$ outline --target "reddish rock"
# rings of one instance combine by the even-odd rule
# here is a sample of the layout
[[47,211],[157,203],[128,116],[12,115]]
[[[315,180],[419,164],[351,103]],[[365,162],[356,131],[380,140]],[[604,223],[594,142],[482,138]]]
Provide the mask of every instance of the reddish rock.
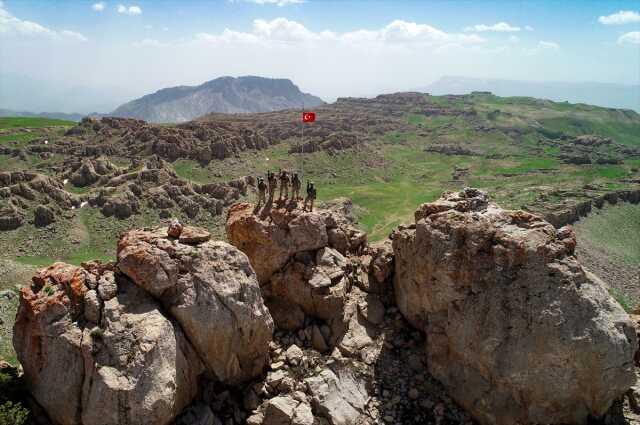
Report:
[[272,275],[283,267],[291,256],[298,252],[314,250],[327,246],[328,240],[325,219],[319,214],[300,210],[288,211],[284,209],[273,209],[266,217],[254,213],[255,206],[248,203],[238,203],[229,208],[226,226],[229,241],[248,256],[261,284],[268,282]]
[[210,240],[211,234],[205,229],[197,227],[189,226],[185,226],[182,231],[179,237],[180,243],[192,245],[196,245]]
[[179,238],[183,230],[183,225],[177,220],[172,220],[169,226],[167,233],[169,237],[174,238]]

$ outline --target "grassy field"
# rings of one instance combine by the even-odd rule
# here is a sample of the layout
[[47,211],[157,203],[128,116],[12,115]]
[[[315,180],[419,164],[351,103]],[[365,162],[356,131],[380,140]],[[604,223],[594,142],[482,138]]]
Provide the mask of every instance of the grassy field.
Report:
[[[640,158],[626,155],[620,164],[575,165],[564,163],[560,155],[567,149],[567,136],[594,133],[629,147],[640,147],[640,118],[632,113],[584,105],[574,105],[527,98],[500,98],[495,96],[479,95],[460,98],[425,96],[432,104],[465,112],[461,114],[426,115],[420,108],[399,114],[397,127],[380,134],[358,134],[366,142],[342,151],[289,154],[289,150],[298,140],[284,140],[261,151],[245,151],[221,161],[213,161],[205,167],[192,160],[180,159],[171,164],[179,176],[197,183],[222,182],[246,175],[264,175],[268,170],[295,169],[317,184],[319,202],[347,196],[355,203],[360,224],[372,241],[383,239],[399,224],[412,222],[417,205],[436,199],[443,191],[472,186],[487,190],[494,201],[507,208],[521,208],[531,204],[543,193],[556,202],[567,201],[552,194],[557,189],[579,192],[588,184],[611,190],[629,187],[623,180],[640,178]],[[36,270],[58,260],[76,264],[92,259],[114,260],[118,236],[127,229],[158,225],[160,221],[157,211],[142,205],[142,213],[123,220],[103,217],[99,209],[87,208],[65,212],[65,216],[46,228],[36,228],[30,221],[17,229],[0,233],[0,291],[27,283]],[[581,225],[592,242],[606,247],[607,253],[629,264],[640,264],[640,212],[638,207],[623,206],[615,209],[606,209],[586,219]],[[0,145],[21,148],[38,139],[69,140],[64,134],[73,122],[39,118],[0,118]],[[64,164],[65,157],[58,153],[45,160],[24,150],[21,155],[0,155],[0,171],[31,170],[57,177],[55,169]],[[224,216],[200,215],[196,224],[208,228],[216,239],[224,239]],[[0,331],[0,356],[13,360],[7,326]],[[464,147],[468,152],[464,156],[433,152],[435,146]],[[0,311],[4,323],[12,323],[16,306],[15,302]],[[77,188],[68,183],[64,188],[75,195],[89,195],[93,188]],[[109,157],[110,161],[122,167],[128,166],[130,157]],[[454,172],[460,168],[467,170],[455,179]]]
[[640,209],[640,205],[622,204],[618,206],[604,208],[593,213],[580,222],[579,231],[594,244],[600,247],[612,257],[620,259],[630,266],[640,266],[640,260]]
[[72,126],[76,124],[75,122],[63,120],[46,118],[32,117],[0,117],[0,129],[21,128],[37,128],[57,126]]

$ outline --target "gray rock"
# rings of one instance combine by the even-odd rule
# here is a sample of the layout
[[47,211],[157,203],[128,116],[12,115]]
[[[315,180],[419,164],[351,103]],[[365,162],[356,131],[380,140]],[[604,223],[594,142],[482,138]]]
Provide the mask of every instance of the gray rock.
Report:
[[100,323],[101,303],[98,297],[97,291],[92,289],[86,292],[84,296],[84,310],[85,318],[90,321],[94,323]]
[[341,366],[336,365],[332,368],[325,368],[317,375],[305,379],[311,398],[311,402],[315,412],[326,419],[333,425],[348,425],[353,424],[365,413],[365,407],[369,400],[365,381],[357,377],[353,372],[350,367],[345,365]]
[[429,371],[447,388],[451,396],[483,424],[546,423],[585,423],[588,415],[599,417],[634,383],[633,358],[637,348],[636,335],[626,313],[609,295],[599,280],[583,270],[573,254],[576,239],[572,231],[560,232],[537,216],[521,211],[507,211],[487,202],[485,193],[472,189],[456,193],[447,193],[437,202],[422,205],[416,212],[416,229],[405,228],[395,232],[393,239],[395,258],[395,293],[399,309],[411,324],[426,332]]
[[[166,228],[152,231],[130,231],[121,237],[118,247],[119,268],[138,285],[160,299],[165,307],[180,324],[209,370],[222,382],[233,384],[248,380],[261,374],[268,360],[268,351],[273,331],[273,321],[264,304],[256,276],[245,254],[225,242],[209,241],[194,246],[168,239]],[[181,235],[181,239],[189,228],[185,227]]]

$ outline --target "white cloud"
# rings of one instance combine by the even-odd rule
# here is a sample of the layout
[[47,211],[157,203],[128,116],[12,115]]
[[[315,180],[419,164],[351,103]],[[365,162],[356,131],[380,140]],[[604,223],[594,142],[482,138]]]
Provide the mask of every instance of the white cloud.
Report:
[[526,25],[525,28],[526,31],[534,31],[534,28],[532,26]]
[[631,23],[635,23],[640,22],[640,13],[633,11],[624,11],[622,10],[615,13],[605,16],[600,16],[598,19],[599,22],[604,25],[621,25]]
[[196,40],[212,42],[229,42],[234,41],[258,43],[279,42],[284,43],[333,41],[333,42],[356,43],[366,43],[413,44],[417,43],[435,45],[441,45],[450,43],[465,44],[474,44],[485,43],[484,39],[475,34],[469,35],[448,33],[426,24],[396,20],[377,30],[369,30],[363,29],[342,33],[338,33],[327,30],[319,32],[313,32],[300,23],[281,17],[269,21],[261,19],[254,20],[252,32],[240,32],[229,29],[225,29],[221,34],[200,33],[196,35]]
[[548,41],[539,41],[538,46],[539,48],[543,49],[558,50],[560,47],[557,43]]
[[520,40],[519,37],[515,36],[516,35],[511,35],[510,37],[509,35],[508,41],[513,44],[519,43]]
[[92,8],[94,11],[101,12],[105,10],[106,6],[104,2],[99,2],[92,5]]
[[472,26],[467,27],[463,30],[466,32],[517,32],[521,31],[521,27],[513,26],[505,22],[500,22],[493,25],[488,25],[480,24]]
[[9,11],[4,8],[4,4],[0,2],[0,34],[31,36],[44,36],[53,37],[55,36],[55,32],[37,23],[25,20],[22,20],[12,15]]
[[68,30],[64,30],[60,32],[61,35],[68,38],[79,41],[88,41],[88,40],[85,36],[80,33]]
[[[248,2],[260,5],[276,5],[280,7],[281,7],[292,4],[301,4],[307,2],[304,0],[245,0],[243,1]],[[233,2],[237,0],[231,0]]]
[[88,41],[85,36],[77,32],[65,30],[59,32],[34,22],[20,19],[12,15],[9,11],[4,8],[4,4],[0,1],[0,35],[23,37],[37,37],[57,40],[64,39],[79,41]]
[[142,13],[142,9],[138,6],[130,6],[128,7],[124,5],[120,4],[117,7],[117,9],[118,13],[132,16],[135,15],[139,15]]
[[620,36],[618,39],[618,44],[623,44],[627,43],[632,44],[640,44],[640,31],[636,31],[632,32],[629,32]]

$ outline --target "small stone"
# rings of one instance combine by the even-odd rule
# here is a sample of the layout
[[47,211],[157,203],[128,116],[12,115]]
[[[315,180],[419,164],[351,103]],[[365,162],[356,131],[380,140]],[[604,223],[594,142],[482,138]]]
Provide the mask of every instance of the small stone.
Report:
[[284,362],[283,361],[279,361],[274,363],[273,363],[270,365],[272,370],[277,370],[283,367],[284,366]]
[[329,348],[322,333],[320,329],[317,325],[313,325],[311,339],[313,348],[321,353],[328,351]]
[[115,277],[112,271],[106,271],[100,278],[98,282],[98,293],[102,301],[107,301],[113,298],[117,293],[117,286],[115,282]]
[[411,388],[408,393],[408,395],[411,400],[415,400],[418,399],[419,395],[419,391],[415,388]]
[[297,365],[302,360],[303,356],[303,352],[298,346],[294,344],[289,347],[286,351],[285,355],[288,362],[293,365]]
[[177,219],[173,219],[169,225],[167,233],[169,237],[174,238],[179,238],[183,230],[183,226]]
[[86,319],[94,323],[99,323],[100,319],[100,301],[98,297],[97,291],[92,289],[86,292],[84,296],[84,301],[85,305],[84,314]]
[[207,241],[210,239],[211,235],[207,230],[202,228],[189,226],[184,226],[179,237],[179,242],[185,244],[196,245]]

